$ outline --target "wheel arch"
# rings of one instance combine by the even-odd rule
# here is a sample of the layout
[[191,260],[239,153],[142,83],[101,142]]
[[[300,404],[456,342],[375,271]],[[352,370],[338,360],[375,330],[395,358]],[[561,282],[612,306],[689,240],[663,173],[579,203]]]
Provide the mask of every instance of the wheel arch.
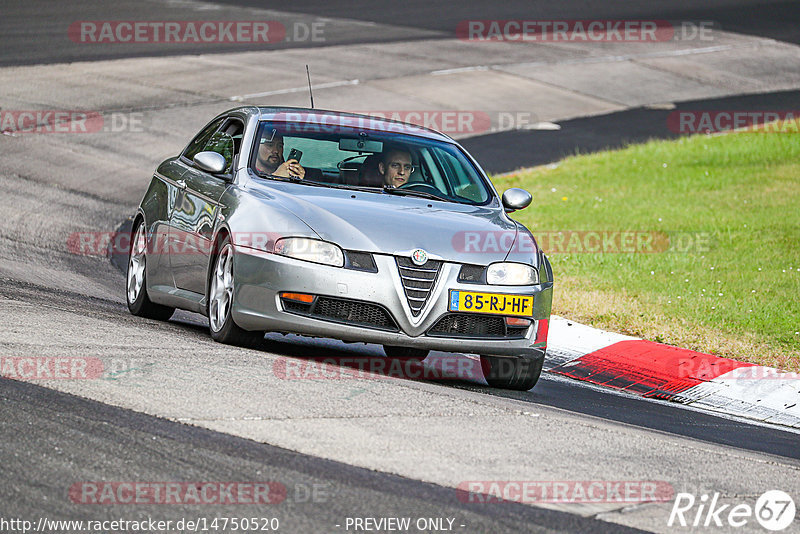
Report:
[[226,225],[222,225],[217,230],[213,238],[211,252],[209,255],[206,273],[205,284],[206,310],[207,308],[210,286],[210,282],[212,273],[218,252],[219,245],[226,237],[230,238],[231,234],[230,228]]
[[131,229],[130,228],[131,240],[133,237],[133,233],[136,229],[139,222],[145,222],[146,226],[146,221],[144,212],[139,208],[134,216],[132,220]]

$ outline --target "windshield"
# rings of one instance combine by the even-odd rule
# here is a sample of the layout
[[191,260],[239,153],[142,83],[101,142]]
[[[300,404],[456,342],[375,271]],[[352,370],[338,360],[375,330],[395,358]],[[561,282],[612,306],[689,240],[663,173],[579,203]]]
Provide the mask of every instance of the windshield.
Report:
[[335,132],[320,131],[319,125],[282,123],[261,121],[249,167],[258,175],[265,178],[295,180],[302,183],[359,189],[368,188],[380,192],[387,191],[393,193],[470,204],[486,204],[491,198],[489,186],[476,168],[456,145],[409,135],[337,127]]

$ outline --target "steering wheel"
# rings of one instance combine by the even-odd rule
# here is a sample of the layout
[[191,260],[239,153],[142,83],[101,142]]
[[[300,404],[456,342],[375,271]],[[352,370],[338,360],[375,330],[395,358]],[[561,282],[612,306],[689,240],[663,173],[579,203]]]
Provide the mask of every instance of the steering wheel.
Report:
[[337,163],[337,168],[341,171],[344,165],[349,162],[356,159],[361,158],[365,158],[369,156],[371,154],[359,154],[359,155],[348,157]]
[[442,196],[443,194],[439,189],[427,183],[421,182],[416,182],[412,183],[407,183],[399,187],[405,189],[418,190],[423,192],[427,192],[433,194],[437,196]]

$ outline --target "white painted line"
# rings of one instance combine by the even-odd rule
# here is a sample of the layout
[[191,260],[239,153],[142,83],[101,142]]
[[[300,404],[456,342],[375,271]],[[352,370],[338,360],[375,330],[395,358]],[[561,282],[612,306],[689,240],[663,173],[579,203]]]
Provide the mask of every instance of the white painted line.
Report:
[[672,110],[676,109],[676,104],[669,102],[659,103],[648,104],[643,107],[654,110]]
[[[230,97],[229,100],[238,102],[254,98],[285,94],[289,94],[308,91],[308,86],[306,86],[283,89]],[[360,79],[349,80],[330,82],[314,85],[312,85],[312,89],[315,90],[352,85],[356,85],[360,83]]]
[[537,61],[506,64],[493,64],[490,68],[505,71],[512,67],[528,66],[549,66],[573,64],[586,64],[610,62],[620,62],[641,59],[668,57],[676,57],[689,55],[710,53],[729,50],[745,48],[752,48],[752,46],[717,45],[719,46],[667,51],[636,54],[631,54],[577,58],[552,62]]
[[561,129],[560,125],[552,122],[542,121],[544,122],[538,122],[534,124],[524,126],[520,129],[533,130],[543,130],[556,131]]
[[485,71],[489,70],[489,66],[477,65],[479,66],[473,66],[463,67],[448,69],[438,70],[430,72],[432,76],[455,74],[464,72],[481,71]]

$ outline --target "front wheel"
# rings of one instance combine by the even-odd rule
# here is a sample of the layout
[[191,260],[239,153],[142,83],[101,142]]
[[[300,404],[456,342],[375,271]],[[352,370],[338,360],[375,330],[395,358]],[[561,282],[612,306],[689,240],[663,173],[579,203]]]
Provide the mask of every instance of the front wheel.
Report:
[[211,337],[216,341],[227,344],[250,347],[255,346],[263,340],[263,333],[247,331],[236,325],[232,317],[232,313],[234,294],[234,248],[227,237],[220,243],[219,252],[214,261],[214,267],[210,276],[210,290],[208,298],[208,313]]
[[429,352],[428,350],[415,348],[383,345],[383,349],[387,357],[404,361],[412,361],[421,362],[426,358]]
[[129,310],[133,315],[159,320],[167,320],[174,314],[174,308],[169,307],[154,303],[150,299],[147,293],[146,274],[146,256],[147,242],[145,230],[145,223],[141,219],[133,232],[133,237],[131,241],[126,277],[126,299]]
[[480,355],[483,373],[490,387],[526,391],[534,387],[540,376],[544,361],[543,357],[534,359],[522,358],[510,358]]

